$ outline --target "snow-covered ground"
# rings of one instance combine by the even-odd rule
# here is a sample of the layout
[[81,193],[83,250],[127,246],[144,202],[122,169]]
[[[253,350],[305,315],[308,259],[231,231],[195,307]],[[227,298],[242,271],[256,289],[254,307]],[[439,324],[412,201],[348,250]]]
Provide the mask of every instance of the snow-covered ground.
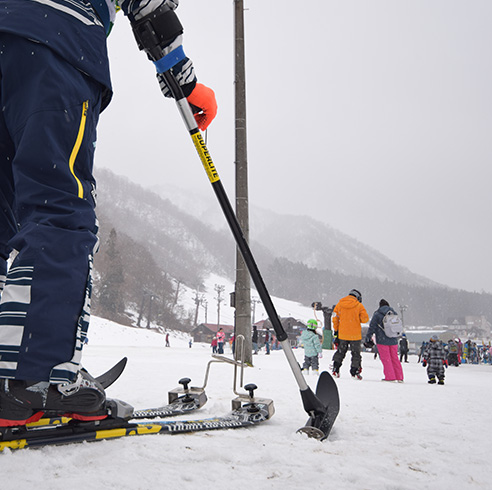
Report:
[[[337,380],[341,401],[340,413],[329,439],[322,443],[295,432],[307,420],[296,383],[282,351],[275,351],[269,356],[262,354],[254,357],[255,367],[245,369],[245,381],[258,384],[257,396],[273,398],[277,414],[269,421],[255,428],[180,435],[154,435],[31,450],[5,451],[0,454],[1,490],[32,488],[54,490],[107,488],[141,490],[169,488],[230,490],[234,487],[266,489],[272,488],[293,489],[419,489],[491,489],[492,366],[466,366],[448,368],[445,386],[427,385],[425,369],[411,355],[409,364],[404,364],[405,384],[382,383],[381,363],[370,354],[363,354],[363,382],[351,380],[348,362],[343,365],[341,378]],[[202,385],[210,351],[207,345],[195,344],[189,349],[186,336],[171,336],[171,348],[164,348],[164,336],[152,332],[122,327],[105,320],[93,318],[90,333],[90,341],[84,352],[84,366],[97,376],[125,355],[129,360],[127,368],[118,382],[108,389],[108,396],[123,399],[140,409],[166,403],[168,390],[177,386],[179,377],[190,376],[195,387]],[[205,417],[228,412],[234,394],[232,390],[233,367],[229,365],[213,364],[207,387],[208,403],[192,416]],[[321,367],[327,370],[331,361],[332,351],[324,351]],[[305,377],[314,389],[316,376]],[[304,353],[300,349],[295,354],[300,362]]]

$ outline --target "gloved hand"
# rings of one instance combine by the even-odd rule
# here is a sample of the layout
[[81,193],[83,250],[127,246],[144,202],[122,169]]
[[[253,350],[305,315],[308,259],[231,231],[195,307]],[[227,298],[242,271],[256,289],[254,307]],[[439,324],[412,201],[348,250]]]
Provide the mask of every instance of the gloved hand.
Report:
[[188,102],[193,106],[195,119],[200,130],[205,131],[217,114],[217,104],[214,91],[201,83],[197,83],[191,94],[187,98]]
[[338,348],[339,344],[339,342],[338,331],[334,333],[334,336],[333,343],[336,349]]
[[374,346],[374,342],[371,340],[366,340],[363,345],[367,348],[370,349],[372,349]]
[[448,368],[448,360],[444,360],[442,361],[444,366],[446,367],[444,368]]
[[320,359],[323,358],[323,354],[321,351],[318,355],[318,356]]
[[423,367],[426,367],[427,365],[427,361],[425,358],[422,363]]

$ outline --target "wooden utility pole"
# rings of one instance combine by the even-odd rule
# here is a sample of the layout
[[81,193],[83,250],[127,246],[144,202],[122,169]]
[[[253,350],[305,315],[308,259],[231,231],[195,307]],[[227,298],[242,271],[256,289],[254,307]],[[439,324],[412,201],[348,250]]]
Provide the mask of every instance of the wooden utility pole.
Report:
[[[244,0],[234,0],[235,42],[235,154],[236,176],[236,215],[245,239],[249,242],[248,178],[247,161],[246,112],[245,64],[244,17]],[[236,265],[235,302],[236,306],[235,317],[235,334],[244,336],[245,342],[245,362],[252,364],[252,347],[251,336],[252,332],[250,278],[249,272],[238,249],[237,252]],[[236,359],[240,351],[236,347],[235,351]]]

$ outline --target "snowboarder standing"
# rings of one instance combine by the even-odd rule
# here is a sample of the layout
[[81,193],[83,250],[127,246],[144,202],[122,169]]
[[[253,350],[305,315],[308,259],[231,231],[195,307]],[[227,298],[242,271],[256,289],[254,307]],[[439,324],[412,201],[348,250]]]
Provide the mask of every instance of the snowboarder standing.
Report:
[[[112,94],[106,38],[115,20],[117,2],[113,0],[55,0],[49,1],[1,0],[0,19],[0,97],[2,104],[0,118],[0,292],[3,288],[0,305],[0,426],[22,425],[39,419],[46,409],[88,420],[105,418],[107,414],[104,388],[80,367],[82,347],[89,325],[93,256],[98,246],[98,227],[95,212],[95,180],[93,174],[94,153],[99,115],[109,104]],[[204,130],[215,116],[217,108],[213,91],[197,82],[191,60],[186,57],[182,47],[183,29],[175,11],[179,0],[119,0],[119,6],[131,22],[139,44],[160,71],[172,70],[189,102],[202,111],[196,115],[199,128]],[[172,95],[163,78],[159,75],[160,87],[165,96]],[[7,272],[9,256],[13,261]]]
[[437,376],[439,386],[440,385],[444,385],[445,373],[445,368],[448,365],[446,352],[442,341],[438,339],[437,335],[431,336],[431,338],[425,349],[423,356],[423,366],[427,368],[427,374],[429,379],[428,384],[435,384]]
[[310,319],[307,323],[307,328],[301,333],[301,340],[304,350],[304,361],[302,369],[307,375],[309,372],[309,368],[311,368],[314,374],[319,374],[319,358],[322,354],[322,350],[321,343],[316,331],[318,325],[316,319]]
[[358,290],[352,289],[346,297],[342,298],[334,308],[332,319],[335,336],[334,344],[338,347],[334,355],[333,360],[333,377],[340,377],[339,371],[348,349],[350,345],[352,355],[350,372],[353,378],[361,380],[361,341],[362,337],[361,330],[361,323],[365,323],[369,321],[369,317],[365,308],[362,304],[362,295]]
[[394,381],[403,382],[403,372],[401,364],[398,358],[398,338],[386,336],[383,326],[383,320],[388,311],[396,315],[395,309],[391,308],[386,300],[382,299],[379,304],[379,309],[375,311],[372,317],[366,336],[364,344],[367,348],[373,347],[372,336],[375,335],[377,347],[380,359],[383,365],[384,378],[383,381]]

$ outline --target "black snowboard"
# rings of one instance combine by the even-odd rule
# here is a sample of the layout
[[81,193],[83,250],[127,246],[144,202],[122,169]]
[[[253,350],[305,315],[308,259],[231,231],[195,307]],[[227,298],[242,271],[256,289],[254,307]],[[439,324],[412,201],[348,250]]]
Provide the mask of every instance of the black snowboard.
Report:
[[323,371],[319,378],[316,390],[316,396],[327,409],[322,413],[310,416],[305,426],[297,430],[321,441],[325,440],[329,435],[339,412],[340,403],[338,389],[335,381],[329,372]]

